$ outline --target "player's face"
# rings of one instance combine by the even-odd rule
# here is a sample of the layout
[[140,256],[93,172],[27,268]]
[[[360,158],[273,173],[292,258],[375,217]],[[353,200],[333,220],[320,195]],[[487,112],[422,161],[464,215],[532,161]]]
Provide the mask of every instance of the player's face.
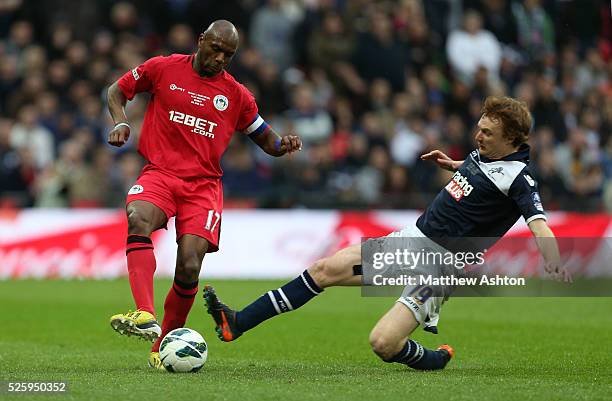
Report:
[[500,120],[490,118],[483,114],[478,123],[478,129],[475,136],[475,140],[478,146],[479,151],[481,155],[491,159],[499,159],[506,156],[515,150],[510,140],[503,137],[503,128]]
[[230,39],[225,39],[217,35],[204,35],[202,34],[199,39],[198,44],[200,51],[200,64],[205,75],[212,76],[217,74],[227,67],[227,66],[231,61],[237,49],[237,43],[236,43]]

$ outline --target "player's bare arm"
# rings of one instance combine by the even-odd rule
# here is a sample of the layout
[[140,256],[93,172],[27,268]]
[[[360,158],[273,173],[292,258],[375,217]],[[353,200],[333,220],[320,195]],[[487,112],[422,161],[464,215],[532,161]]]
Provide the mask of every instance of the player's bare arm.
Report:
[[561,280],[567,282],[572,282],[571,276],[567,269],[561,265],[561,260],[558,245],[554,234],[544,219],[536,219],[528,223],[529,228],[536,239],[538,247],[545,261],[545,271],[557,280]]
[[455,172],[461,165],[465,161],[456,161],[452,159],[446,154],[439,150],[434,150],[430,152],[422,155],[421,156],[421,160],[428,160],[433,161],[440,167],[446,170]]
[[252,138],[253,141],[266,153],[273,156],[278,157],[298,151],[300,151],[302,147],[302,142],[298,135],[289,134],[282,137],[274,131],[271,127],[267,127],[265,131],[261,134]]
[[107,93],[108,101],[108,108],[115,125],[108,135],[108,142],[110,145],[120,147],[126,143],[130,134],[130,128],[127,117],[124,109],[127,102],[127,99],[119,87],[118,82],[114,82],[109,88]]

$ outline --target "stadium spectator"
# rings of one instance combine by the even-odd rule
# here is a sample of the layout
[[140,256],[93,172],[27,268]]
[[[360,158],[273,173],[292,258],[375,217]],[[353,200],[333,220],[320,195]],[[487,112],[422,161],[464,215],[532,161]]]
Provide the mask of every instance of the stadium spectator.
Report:
[[422,120],[414,119],[404,124],[400,125],[392,139],[390,144],[391,154],[394,162],[406,167],[410,167],[414,164],[425,145],[423,134],[424,125]]
[[585,62],[576,67],[576,80],[577,90],[580,95],[584,95],[588,91],[599,88],[607,82],[608,78],[608,73],[606,70],[606,65],[597,49],[595,48],[591,48],[586,51]]
[[536,97],[532,112],[534,119],[534,126],[537,128],[546,125],[552,128],[557,141],[561,142],[566,138],[567,134],[561,113],[560,105],[557,99],[556,86],[554,77],[547,74],[540,77],[536,84]]
[[83,172],[74,182],[71,194],[71,206],[76,207],[116,207],[119,205],[113,204],[113,184],[111,172],[113,168],[113,156],[109,149],[102,147],[97,147],[93,152],[91,164],[88,164]]
[[415,192],[411,186],[410,178],[406,168],[397,164],[393,164],[388,170],[382,190],[382,195],[385,199],[385,203],[392,208],[401,209],[406,207],[406,205],[415,204],[409,201],[412,196],[410,194]]
[[184,24],[177,24],[172,26],[168,34],[167,43],[166,49],[170,53],[176,53],[187,54],[191,52],[193,47],[193,41],[194,33],[192,29],[188,25]]
[[554,153],[551,148],[546,148],[538,155],[536,167],[533,169],[535,178],[539,184],[540,193],[543,204],[547,204],[554,208],[560,208],[559,200],[565,199],[567,192],[563,180],[558,171]]
[[515,19],[509,17],[512,13],[512,1],[508,0],[485,0],[481,2],[482,6],[480,10],[484,20],[484,28],[492,33],[505,47],[509,47],[513,49],[516,47],[518,38],[517,27]]
[[11,138],[12,122],[10,119],[0,118],[0,204],[9,207],[20,207],[31,206],[32,200],[30,190],[31,184],[35,176],[34,168],[28,148],[16,149],[12,146],[10,138]]
[[286,94],[282,82],[279,69],[274,63],[270,61],[262,60],[259,65],[255,67],[255,73],[254,82],[256,83],[259,94],[264,96],[259,96],[259,107],[262,114],[269,115],[271,119],[280,114],[285,107],[286,103]]
[[250,39],[252,45],[258,49],[264,58],[270,60],[276,64],[281,71],[283,71],[291,66],[294,57],[291,45],[291,37],[297,21],[295,17],[282,1],[278,0],[267,0],[265,5],[257,10],[252,16]]
[[235,198],[245,198],[252,197],[256,198],[264,191],[269,182],[269,178],[260,170],[256,164],[250,149],[246,142],[236,138],[233,145],[228,150],[225,156],[222,164],[224,172],[224,193],[229,196]]
[[597,0],[567,0],[562,2],[558,3],[559,8],[557,11],[558,18],[556,24],[558,35],[558,43],[566,43],[574,41],[578,41],[581,56],[586,48],[596,47],[598,37],[602,29],[603,21],[610,21],[610,9],[606,9],[605,1]]
[[15,148],[27,148],[32,155],[36,168],[40,170],[52,163],[54,156],[54,146],[53,137],[50,131],[40,124],[38,120],[38,113],[33,104],[26,104],[19,110],[17,122],[13,127],[10,134],[10,138],[11,146]]
[[[601,162],[601,156],[597,144],[589,143],[588,135],[583,128],[577,127],[571,131],[566,142],[563,143],[557,148],[556,153],[557,164],[562,178],[571,196],[579,199],[580,210],[585,211],[593,211],[598,209],[603,183],[603,178]],[[571,205],[563,205],[567,208],[572,209]]]
[[85,146],[75,139],[65,141],[61,146],[58,159],[51,165],[44,169],[39,176],[35,186],[37,194],[37,207],[62,207],[77,206],[72,204],[72,198],[74,191],[75,184],[82,178],[86,170],[85,159]]
[[378,78],[371,83],[369,90],[368,109],[376,115],[383,131],[386,132],[388,137],[392,136],[394,131],[394,118],[392,110],[392,96],[393,94],[392,89],[388,81],[384,79]]
[[420,75],[424,66],[438,61],[442,58],[441,48],[444,38],[441,32],[430,29],[429,21],[426,17],[426,10],[421,0],[402,0],[392,12],[392,16],[393,24],[399,39],[403,44],[407,53],[410,69]]
[[127,152],[122,154],[118,158],[118,169],[112,170],[111,175],[112,185],[114,194],[113,201],[115,205],[124,208],[125,195],[136,181],[139,176],[144,164],[142,158],[134,152]]
[[358,171],[355,177],[355,188],[357,192],[357,196],[361,199],[365,199],[369,204],[377,205],[380,201],[383,187],[390,164],[390,160],[387,149],[380,145],[376,145],[369,151],[368,163]]
[[334,84],[336,90],[341,93],[347,90],[359,94],[363,93],[365,84],[359,76],[355,69],[350,63],[350,59],[354,52],[356,46],[356,42],[354,37],[339,14],[333,10],[324,14],[320,29],[314,29],[310,37],[307,47],[308,55],[308,59],[312,68],[320,68],[329,76]]
[[394,91],[399,91],[404,90],[406,74],[408,66],[408,59],[402,46],[395,36],[391,19],[383,10],[375,9],[370,14],[368,20],[368,30],[360,34],[357,40],[357,46],[352,60],[361,77],[369,82],[376,78],[388,79]]
[[479,68],[484,67],[489,75],[490,80],[495,81],[499,79],[499,70],[502,56],[500,43],[492,33],[483,29],[481,24],[483,24],[481,15],[476,10],[468,10],[463,17],[463,29],[458,29],[451,32],[448,39],[447,46],[447,53],[450,65],[459,78],[469,83],[473,82],[475,75]]
[[328,139],[333,131],[333,126],[331,118],[328,112],[324,109],[315,104],[314,89],[310,83],[306,82],[295,87],[292,93],[292,107],[283,114],[287,129],[300,135],[305,145],[315,144]]
[[518,29],[518,42],[525,57],[530,61],[541,61],[546,57],[554,53],[554,46],[555,40],[553,23],[547,11],[542,6],[542,0],[523,0],[514,2],[512,7],[513,15],[516,20]]

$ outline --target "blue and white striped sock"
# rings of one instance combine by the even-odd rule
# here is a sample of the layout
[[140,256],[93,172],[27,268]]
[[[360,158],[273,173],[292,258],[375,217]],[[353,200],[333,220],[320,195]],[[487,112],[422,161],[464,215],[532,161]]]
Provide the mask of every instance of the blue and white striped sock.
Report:
[[394,362],[401,363],[418,370],[436,370],[443,369],[446,365],[448,361],[447,356],[441,351],[430,350],[425,348],[417,342],[409,339],[408,340],[402,349],[397,355],[390,359],[384,361],[389,363]]
[[262,322],[274,316],[297,309],[309,301],[324,290],[318,287],[308,272],[304,271],[301,275],[279,288],[268,292],[236,314],[236,323],[237,327],[240,331],[244,332],[256,326]]

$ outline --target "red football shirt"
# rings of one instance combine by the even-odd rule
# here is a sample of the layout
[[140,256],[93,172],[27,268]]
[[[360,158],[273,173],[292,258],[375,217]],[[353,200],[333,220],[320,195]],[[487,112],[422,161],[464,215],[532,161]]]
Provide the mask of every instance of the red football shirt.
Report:
[[220,159],[227,147],[234,132],[250,129],[258,120],[258,109],[253,96],[246,88],[225,71],[211,77],[200,77],[192,67],[193,55],[180,55],[176,54],[165,57],[154,57],[128,72],[119,79],[118,85],[126,97],[130,100],[138,93],[147,91],[152,95],[145,114],[138,146],[139,153],[151,163],[161,169],[182,178],[220,177],[222,173]]

